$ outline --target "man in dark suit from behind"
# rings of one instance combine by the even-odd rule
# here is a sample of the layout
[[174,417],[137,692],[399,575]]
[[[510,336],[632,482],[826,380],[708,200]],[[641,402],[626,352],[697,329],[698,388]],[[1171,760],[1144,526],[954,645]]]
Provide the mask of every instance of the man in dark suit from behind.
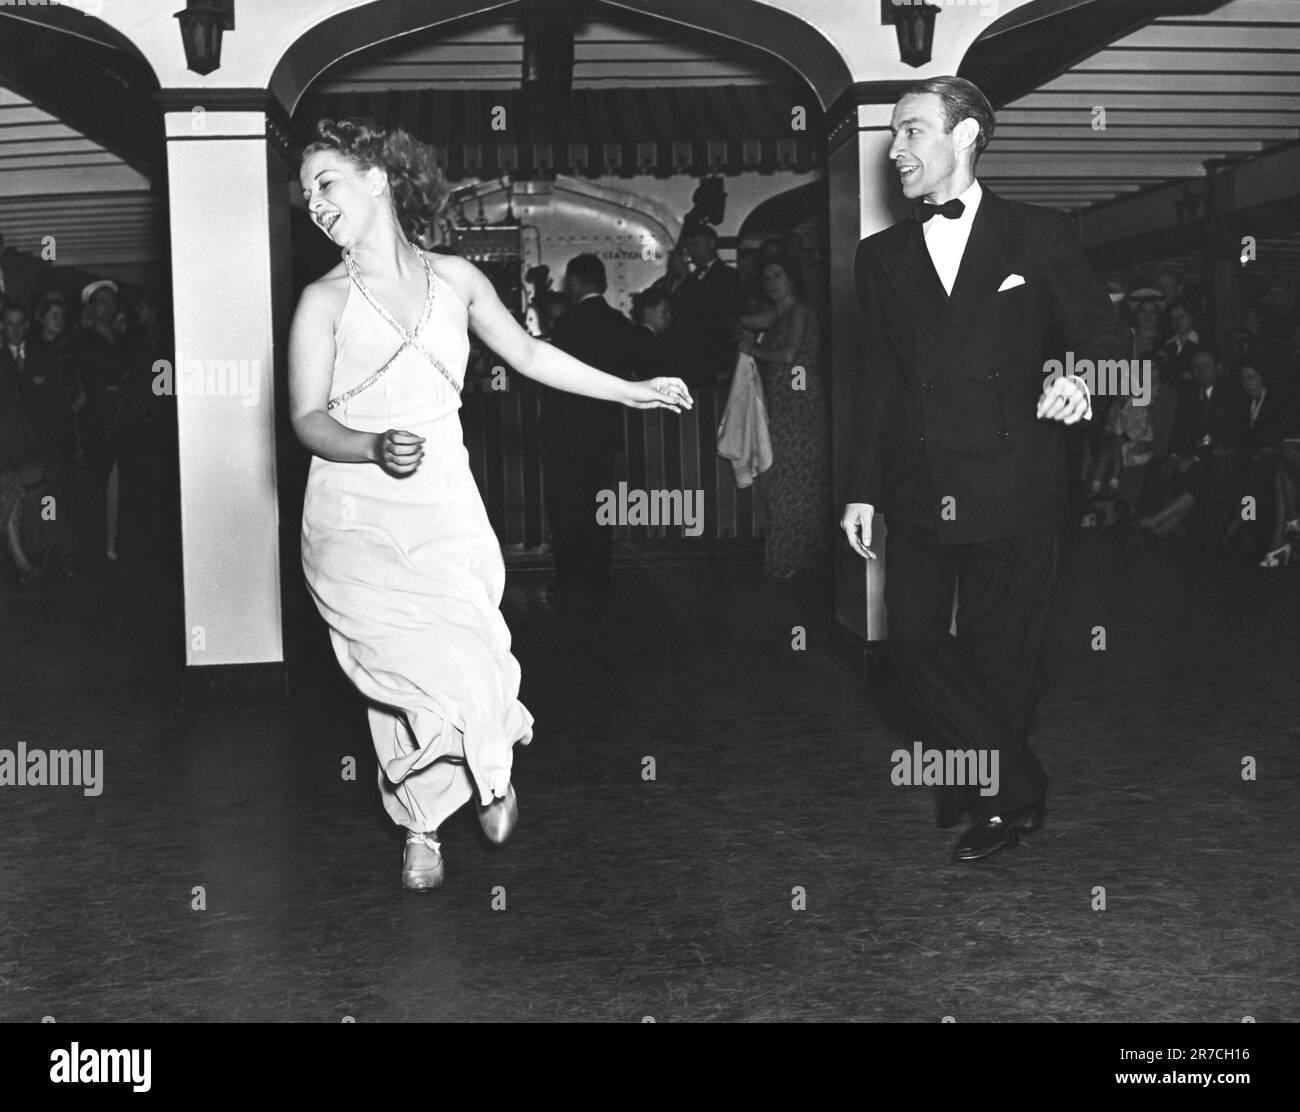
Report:
[[[943,783],[938,798],[940,825],[951,825],[968,813],[974,821],[953,851],[961,862],[987,857],[1042,825],[1048,776],[1029,745],[1030,720],[1041,692],[1039,652],[1055,575],[1059,537],[1068,509],[1065,427],[1091,415],[1087,385],[1047,364],[1044,353],[1060,340],[1076,359],[1128,359],[1132,337],[1087,262],[1064,213],[1001,199],[978,183],[974,165],[995,127],[993,111],[980,89],[960,78],[943,76],[911,87],[894,108],[890,153],[905,196],[914,202],[913,216],[861,241],[855,261],[865,373],[852,427],[856,442],[841,524],[854,550],[870,560],[873,514],[883,512],[887,523],[885,592],[891,662],[901,685],[928,725],[927,747],[998,757],[998,784]],[[949,636],[957,587],[957,637]]]
[[644,380],[664,375],[680,376],[679,360],[667,341],[672,325],[671,296],[666,291],[652,287],[633,296],[632,317],[634,324],[634,370],[636,378]]
[[[603,590],[610,585],[612,566],[612,531],[596,522],[598,493],[614,486],[615,455],[623,446],[623,412],[618,406],[579,395],[548,389],[545,394],[542,432],[547,446],[547,503],[554,543],[557,579],[548,590],[548,594],[578,586]],[[573,307],[556,321],[550,340],[556,347],[605,372],[632,380],[635,331],[631,321],[605,301],[606,277],[603,262],[592,254],[575,255],[566,268],[565,289]]]
[[737,353],[737,329],[742,308],[741,280],[735,269],[722,262],[717,253],[717,232],[708,224],[699,224],[685,239],[685,249],[695,269],[678,290],[682,315],[682,340],[686,349],[688,385],[705,387],[725,385],[733,372]]

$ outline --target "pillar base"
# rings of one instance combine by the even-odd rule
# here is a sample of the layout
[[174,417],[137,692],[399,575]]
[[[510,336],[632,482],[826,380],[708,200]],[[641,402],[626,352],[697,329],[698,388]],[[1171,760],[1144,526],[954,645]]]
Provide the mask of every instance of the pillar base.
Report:
[[243,709],[263,709],[291,705],[289,673],[283,661],[252,664],[186,666],[181,675],[180,694],[182,707],[188,711],[233,711]]
[[850,670],[856,679],[865,681],[870,678],[875,678],[889,670],[886,640],[869,640],[839,621],[834,621],[830,630],[830,646],[833,657]]

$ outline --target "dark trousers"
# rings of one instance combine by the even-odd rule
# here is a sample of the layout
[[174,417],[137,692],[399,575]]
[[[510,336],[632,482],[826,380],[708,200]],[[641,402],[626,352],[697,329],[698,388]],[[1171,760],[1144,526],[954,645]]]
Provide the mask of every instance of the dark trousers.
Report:
[[614,488],[614,452],[597,447],[580,450],[569,448],[558,453],[549,460],[547,470],[547,505],[553,540],[558,581],[593,586],[608,586],[612,569],[612,525],[597,524],[597,497],[600,491]]
[[[1056,529],[1010,540],[942,546],[931,531],[901,523],[889,525],[886,543],[885,599],[888,613],[889,656],[897,679],[927,725],[930,735],[922,739],[926,748],[999,751],[999,792],[983,797],[978,786],[946,785],[938,789],[937,809],[940,826],[953,825],[966,813],[979,820],[1032,804],[1043,796],[1050,780],[1029,745],[1030,720],[1043,688],[1040,655],[1057,563],[1059,535]],[[950,635],[954,587],[958,588],[957,637]]]

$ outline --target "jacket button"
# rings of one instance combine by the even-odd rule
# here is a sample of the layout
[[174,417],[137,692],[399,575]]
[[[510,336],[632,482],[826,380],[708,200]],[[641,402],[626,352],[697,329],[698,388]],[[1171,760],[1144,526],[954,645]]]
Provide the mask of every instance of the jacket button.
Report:
[[929,380],[926,380],[921,383],[923,389],[927,390],[931,390],[935,387],[933,381]]
[[923,433],[920,437],[920,443],[924,444],[925,442],[926,444],[926,438],[924,434]]
[[1000,439],[1004,439],[1008,438],[1009,434],[1008,430],[1000,428],[996,432],[997,437]]

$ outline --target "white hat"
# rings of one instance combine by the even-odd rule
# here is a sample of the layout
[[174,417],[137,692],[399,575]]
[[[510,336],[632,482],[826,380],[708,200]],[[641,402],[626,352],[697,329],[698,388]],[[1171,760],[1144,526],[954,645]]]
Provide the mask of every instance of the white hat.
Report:
[[88,304],[91,297],[101,288],[110,288],[115,294],[119,292],[117,284],[111,280],[107,279],[102,279],[87,284],[83,289],[81,295],[81,301],[83,305]]

